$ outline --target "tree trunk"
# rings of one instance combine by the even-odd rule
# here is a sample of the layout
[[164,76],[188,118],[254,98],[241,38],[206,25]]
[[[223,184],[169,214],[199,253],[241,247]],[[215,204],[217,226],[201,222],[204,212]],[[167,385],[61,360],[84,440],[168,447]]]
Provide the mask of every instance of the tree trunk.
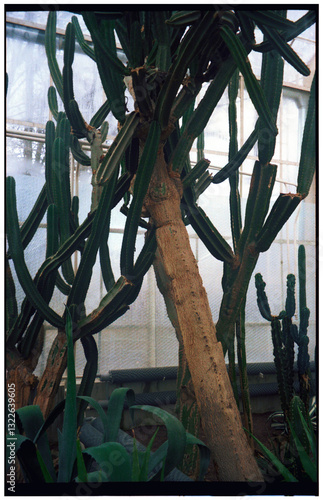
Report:
[[156,227],[156,237],[163,275],[163,281],[169,291],[166,303],[171,303],[172,315],[176,315],[176,321],[183,343],[186,356],[191,374],[204,432],[207,437],[213,460],[215,461],[218,479],[222,481],[264,481],[245,435],[225,364],[221,342],[217,341],[215,328],[207,297],[190,244],[189,237],[182,219],[180,207],[181,194],[178,185],[180,180],[169,176],[162,149],[160,148],[150,186],[145,201],[145,207]]
[[47,359],[47,363],[45,369],[39,382],[35,399],[33,403],[35,405],[39,405],[45,420],[53,408],[54,399],[57,393],[60,382],[67,365],[67,340],[65,331],[59,331],[52,345]]
[[37,365],[39,357],[43,349],[44,333],[44,329],[42,327],[32,350],[28,359],[24,359],[16,348],[6,350],[6,377],[7,385],[14,383],[16,389],[15,404],[16,410],[32,403],[33,397],[38,384],[38,378],[33,373]]

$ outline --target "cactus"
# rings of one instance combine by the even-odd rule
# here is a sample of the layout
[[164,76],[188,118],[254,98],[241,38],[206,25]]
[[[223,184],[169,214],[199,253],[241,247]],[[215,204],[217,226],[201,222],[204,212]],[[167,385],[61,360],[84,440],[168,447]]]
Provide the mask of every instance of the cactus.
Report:
[[279,391],[282,409],[286,418],[291,418],[292,407],[291,405],[295,398],[293,386],[294,378],[294,342],[298,347],[297,361],[299,384],[300,382],[300,399],[307,412],[308,407],[310,388],[310,378],[308,346],[309,340],[307,334],[309,311],[306,307],[305,274],[305,248],[300,244],[298,252],[299,286],[299,312],[300,316],[299,327],[292,323],[292,318],[295,314],[295,277],[292,273],[287,276],[287,293],[285,305],[285,310],[281,312],[278,316],[272,316],[265,290],[265,284],[260,273],[256,273],[255,280],[257,292],[257,301],[260,312],[264,319],[271,322],[271,327],[272,339],[274,350],[274,359],[276,367]]
[[[52,323],[58,330],[35,401],[41,401],[47,413],[46,400],[51,400],[65,365],[66,341],[64,334],[64,319],[51,309],[48,283],[64,292],[73,320],[73,341],[81,340],[87,359],[81,391],[90,391],[96,357],[92,336],[125,312],[138,295],[144,275],[153,261],[157,249],[161,264],[156,274],[185,355],[198,403],[200,414],[218,470],[220,480],[261,480],[260,474],[239,422],[239,412],[234,404],[219,338],[225,352],[232,343],[236,322],[243,317],[242,309],[251,275],[259,255],[270,243],[300,200],[307,195],[315,169],[313,154],[308,161],[306,154],[315,140],[315,106],[310,106],[304,135],[299,182],[301,193],[297,196],[285,196],[284,209],[271,226],[272,212],[268,213],[277,167],[271,164],[276,132],[276,115],[282,86],[280,65],[274,73],[271,69],[282,56],[295,67],[305,71],[298,57],[287,48],[287,42],[315,21],[315,16],[307,15],[297,24],[286,20],[284,11],[250,17],[238,8],[232,10],[171,12],[123,11],[114,16],[86,10],[82,15],[93,41],[93,48],[85,42],[75,15],[67,26],[62,73],[56,59],[56,12],[50,11],[45,36],[46,52],[50,71],[58,95],[51,89],[48,95],[50,108],[56,124],[49,122],[46,127],[46,184],[37,205],[44,214],[47,208],[51,229],[55,224],[52,205],[56,205],[58,220],[58,243],[49,237],[49,254],[33,280],[25,267],[24,250],[39,225],[36,209],[30,217],[23,234],[19,229],[14,200],[14,182],[9,178],[8,258],[12,259],[27,296],[16,319],[14,289],[8,272],[10,300],[8,307],[8,349],[19,357],[22,344],[28,351],[37,337],[35,328],[29,339],[25,341],[28,325],[36,313]],[[230,127],[232,131],[229,164],[213,178],[207,171],[208,163],[203,157],[203,132],[208,121],[230,82]],[[212,316],[188,240],[185,224],[191,224],[214,257],[224,262],[225,273],[223,298],[216,334]],[[106,101],[87,124],[74,96],[72,68],[76,39],[82,49],[97,65]],[[233,241],[233,250],[198,204],[199,195],[213,182],[218,182],[229,176],[231,189],[230,203]],[[70,150],[76,160],[92,169],[92,196],[91,211],[86,220],[78,225],[78,199],[70,197],[67,154]],[[242,72],[250,98],[260,117],[247,143],[237,150],[234,106],[237,90],[237,68]],[[126,220],[120,260],[121,274],[116,280],[111,269],[108,240],[111,209],[123,198]],[[237,169],[257,139],[263,148],[255,164],[244,224],[242,228],[237,180]],[[94,311],[85,312],[84,303],[95,260],[99,255],[106,293]],[[118,133],[107,153],[103,155],[102,144],[107,132],[106,117],[110,111],[118,121]],[[263,52],[264,65],[260,84],[254,75],[247,56],[253,49]],[[137,231],[139,224],[147,229],[145,244],[136,261],[134,257]],[[199,163],[191,170],[189,155],[192,144],[198,137]],[[115,39],[115,30],[124,49],[127,66],[118,57]],[[126,86],[134,99],[134,111],[129,113],[126,106],[125,90]],[[78,269],[71,269],[71,256],[76,249],[82,253]],[[244,331],[241,327],[239,355],[243,366],[245,362]],[[264,42],[256,45],[254,34],[256,25],[264,32]],[[209,84],[204,96],[197,105],[195,100],[204,82]],[[81,137],[89,142],[91,151],[89,156],[82,151]],[[259,135],[266,127],[271,137],[267,146]],[[199,369],[206,363],[211,367],[202,378]],[[220,445],[225,435],[233,443],[233,447]],[[274,42],[267,31],[276,29],[279,35]],[[312,84],[311,103],[315,102],[315,83]],[[151,217],[148,223],[142,220],[145,211]],[[65,111],[58,111],[62,101]],[[290,326],[287,322],[282,336]]]

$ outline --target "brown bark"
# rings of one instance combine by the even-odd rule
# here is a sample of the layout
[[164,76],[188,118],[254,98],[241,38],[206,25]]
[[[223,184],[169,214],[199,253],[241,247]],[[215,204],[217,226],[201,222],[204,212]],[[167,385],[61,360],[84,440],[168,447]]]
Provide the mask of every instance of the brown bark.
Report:
[[207,297],[190,244],[188,235],[180,211],[180,195],[177,184],[180,180],[171,178],[168,173],[162,150],[159,150],[154,172],[146,198],[145,205],[156,227],[156,237],[163,275],[162,280],[168,291],[168,299],[173,305],[172,314],[176,313],[176,322],[181,333],[186,356],[190,370],[204,430],[212,456],[216,464],[219,481],[264,481],[245,435],[226,368],[221,343],[217,341],[215,328]]
[[32,404],[33,394],[38,384],[38,378],[33,373],[37,365],[39,357],[42,351],[44,336],[44,330],[42,326],[36,342],[32,350],[28,359],[24,359],[16,348],[11,349],[7,349],[6,356],[6,377],[7,385],[14,383],[16,391],[15,394],[15,407],[18,409],[30,404]]
[[67,341],[65,331],[59,331],[52,345],[47,359],[47,363],[37,389],[37,393],[33,404],[39,405],[45,419],[46,419],[53,407],[53,403],[62,377],[67,365]]

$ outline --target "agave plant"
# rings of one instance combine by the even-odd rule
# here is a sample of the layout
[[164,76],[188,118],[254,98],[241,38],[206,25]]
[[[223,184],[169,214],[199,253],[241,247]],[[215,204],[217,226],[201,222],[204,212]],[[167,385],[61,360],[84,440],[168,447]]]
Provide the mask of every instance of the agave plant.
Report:
[[[50,71],[55,87],[49,91],[49,101],[56,124],[48,123],[46,138],[46,184],[31,220],[20,231],[15,208],[14,180],[8,178],[8,232],[9,252],[26,295],[22,310],[17,315],[13,283],[8,265],[9,314],[8,357],[12,373],[16,373],[23,359],[27,359],[39,336],[38,321],[47,320],[59,330],[33,402],[43,405],[52,399],[66,364],[66,337],[64,331],[64,319],[48,306],[54,285],[65,291],[73,322],[73,341],[81,340],[88,360],[82,383],[83,394],[89,391],[95,375],[95,342],[93,336],[125,312],[139,292],[143,277],[153,260],[158,283],[180,343],[181,371],[191,381],[183,387],[183,377],[179,377],[179,385],[198,408],[220,481],[263,480],[243,431],[223,356],[233,341],[234,328],[242,307],[251,275],[260,253],[267,250],[281,228],[301,200],[307,196],[315,169],[315,77],[313,82],[300,162],[297,195],[288,194],[280,196],[267,217],[270,199],[275,180],[276,168],[271,162],[277,132],[276,119],[282,70],[282,57],[306,76],[309,70],[287,43],[315,22],[315,11],[310,11],[295,23],[274,11],[248,11],[237,8],[232,10],[156,11],[81,12],[93,42],[93,47],[85,41],[75,15],[66,28],[63,71],[59,67],[56,57],[56,12],[49,13],[45,37],[46,50]],[[229,164],[212,178],[207,172],[209,163],[202,155],[203,131],[212,113],[238,69],[242,73],[250,97],[259,117],[255,130],[240,151],[231,150]],[[96,62],[107,101],[88,124],[84,119],[74,96],[73,83],[73,64],[75,37],[84,52]],[[224,262],[224,294],[216,330],[207,298],[190,245],[185,224],[190,224],[215,258]],[[231,215],[234,232],[233,249],[225,240],[198,204],[198,197],[211,182],[220,182],[229,177],[231,186]],[[71,201],[69,196],[67,151],[69,147],[77,161],[92,168],[92,208],[88,217],[79,227],[77,220],[77,200]],[[107,244],[111,209],[124,195],[126,220],[120,259],[121,278],[115,282],[111,269]],[[47,258],[33,281],[25,265],[23,250],[47,209],[49,232]],[[252,146],[258,140],[259,158],[254,168],[243,229],[240,224],[237,171]],[[93,266],[98,252],[107,293],[96,310],[86,315],[84,303]],[[119,123],[119,132],[107,153],[103,154],[102,143],[106,130],[102,123],[110,110]],[[265,61],[261,85],[257,80],[247,59],[251,49],[263,52]],[[138,225],[148,229],[144,248],[136,261],[134,257]],[[199,138],[200,159],[191,169],[189,153],[195,138]],[[75,250],[80,250],[82,257],[76,275],[72,275],[70,257]],[[125,96],[126,87],[134,98],[134,111],[127,112]],[[117,57],[115,32],[127,59],[126,65]],[[257,25],[265,35],[265,41],[257,45],[254,34]],[[88,140],[91,150],[90,159],[82,150],[80,138]],[[209,84],[204,96],[197,105],[195,100],[204,82]],[[63,104],[65,115],[58,111],[58,95]],[[235,85],[230,83],[232,94],[230,110],[234,99]],[[144,215],[149,217],[149,224],[141,219]],[[63,276],[56,274],[59,267]]]
[[[196,445],[200,450],[200,480],[204,477],[209,461],[209,451],[205,445],[194,436],[187,433],[181,423],[173,416],[161,409],[145,405],[134,405],[134,392],[127,388],[118,388],[111,394],[107,414],[93,398],[84,396],[76,396],[76,385],[71,316],[67,310],[66,319],[67,351],[67,384],[66,399],[59,403],[45,421],[38,405],[27,406],[16,410],[16,432],[7,433],[7,452],[10,452],[10,446],[14,441],[16,454],[23,471],[24,478],[27,483],[57,483],[78,482],[91,483],[117,481],[121,482],[161,480],[168,475],[181,460],[187,445]],[[135,442],[131,456],[117,440],[125,400],[132,411],[136,409],[156,414],[164,423],[168,433],[168,440],[152,455],[151,450],[157,431],[152,438],[145,452],[138,451]],[[98,446],[82,449],[77,429],[77,398],[96,408],[103,425],[103,442]],[[62,432],[57,428],[59,453],[58,472],[55,470],[47,437],[45,432],[63,410],[64,416]],[[96,470],[90,471],[93,460],[96,465]]]

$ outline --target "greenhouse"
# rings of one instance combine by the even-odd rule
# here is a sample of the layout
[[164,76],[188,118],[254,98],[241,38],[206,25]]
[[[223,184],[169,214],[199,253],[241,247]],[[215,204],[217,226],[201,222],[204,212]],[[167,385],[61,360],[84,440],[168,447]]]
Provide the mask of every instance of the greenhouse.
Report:
[[6,385],[7,398],[6,491],[23,494],[42,488],[67,494],[109,495],[111,481],[125,494],[140,494],[123,483],[138,481],[146,494],[221,494],[226,484],[228,494],[317,494],[316,323],[317,244],[316,221],[316,110],[317,106],[316,55],[317,5],[288,10],[203,5],[197,10],[163,10],[168,6],[134,6],[130,11],[115,5],[84,11],[81,6],[11,8],[6,6]]

